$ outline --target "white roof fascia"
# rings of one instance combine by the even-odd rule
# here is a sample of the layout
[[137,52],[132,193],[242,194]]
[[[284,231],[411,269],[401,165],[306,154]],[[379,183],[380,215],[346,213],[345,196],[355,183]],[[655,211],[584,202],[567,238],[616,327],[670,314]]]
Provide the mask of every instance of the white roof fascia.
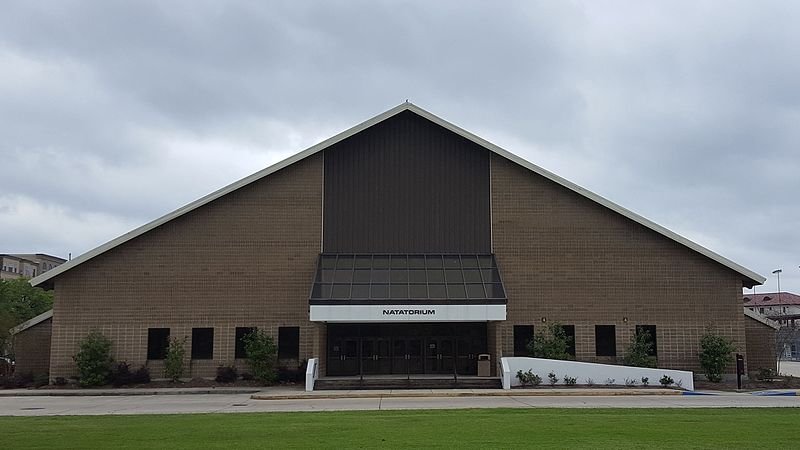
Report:
[[30,280],[31,285],[36,286],[98,255],[182,215],[303,159],[366,129],[405,110],[411,111],[501,156],[616,212],[681,244],[735,271],[758,284],[764,284],[766,278],[682,236],[555,174],[548,171],[411,103],[406,102],[361,123],[290,157],[203,197],[151,222],[133,230],[43,274]]
[[750,310],[745,306],[743,309],[745,316],[755,320],[763,324],[771,327],[775,329],[779,329],[780,325],[776,322],[757,313]]
[[51,309],[24,322],[16,326],[9,330],[10,334],[14,335],[25,330],[34,326],[48,319],[52,318],[53,314],[53,310]]

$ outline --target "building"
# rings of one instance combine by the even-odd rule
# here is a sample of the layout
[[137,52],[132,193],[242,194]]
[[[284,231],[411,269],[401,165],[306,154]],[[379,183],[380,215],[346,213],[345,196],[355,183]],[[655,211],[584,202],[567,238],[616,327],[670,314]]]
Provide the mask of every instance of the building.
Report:
[[31,278],[42,274],[66,262],[66,260],[58,257],[44,254],[0,254],[0,279]]
[[662,367],[697,370],[699,341],[713,316],[715,330],[746,348],[741,289],[763,283],[763,277],[630,211],[522,159],[410,103],[405,103],[293,156],[132,231],[31,280],[32,284],[55,289],[50,376],[75,376],[72,356],[89,329],[99,329],[114,341],[114,358],[159,371],[169,337],[186,338],[191,376],[212,376],[217,365],[242,363],[241,337],[254,326],[265,330],[277,339],[280,364],[290,366],[318,356],[322,375],[448,373],[475,374],[477,355],[487,353],[493,359],[514,354],[515,345],[543,325],[561,322],[574,337],[577,360],[617,363],[636,329],[649,330],[657,342],[654,351]]
[[794,360],[800,360],[800,295],[787,292],[777,293],[748,294],[743,297],[743,302],[746,309],[759,314],[776,322],[782,327],[777,331],[776,354],[780,355],[781,359]]
[[53,311],[49,310],[18,325],[10,330],[12,352],[15,356],[15,373],[22,374],[45,375],[49,372],[52,329],[52,321]]
[[745,294],[743,298],[744,307],[752,311],[774,320],[783,325],[794,325],[796,321],[800,321],[800,295],[787,292],[782,292],[778,293]]

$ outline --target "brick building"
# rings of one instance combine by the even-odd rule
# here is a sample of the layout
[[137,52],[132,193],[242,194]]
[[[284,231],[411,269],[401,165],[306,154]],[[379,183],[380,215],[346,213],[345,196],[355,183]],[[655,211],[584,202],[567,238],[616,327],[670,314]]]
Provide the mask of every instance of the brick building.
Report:
[[661,367],[698,369],[698,342],[713,317],[713,330],[731,338],[745,351],[745,329],[741,288],[764,283],[761,276],[642,217],[522,159],[407,102],[285,160],[151,222],[32,280],[32,284],[55,288],[50,377],[75,375],[71,357],[90,328],[99,329],[114,341],[114,359],[148,365],[158,374],[168,337],[186,337],[192,376],[211,376],[218,364],[241,363],[240,337],[253,326],[265,329],[277,339],[281,364],[292,365],[319,356],[323,374],[448,373],[475,374],[477,355],[510,356],[535,329],[549,323],[562,323],[574,337],[577,360],[617,362],[638,326],[654,333],[658,360]]
[[32,278],[60,265],[67,261],[65,259],[45,254],[0,254],[0,279]]

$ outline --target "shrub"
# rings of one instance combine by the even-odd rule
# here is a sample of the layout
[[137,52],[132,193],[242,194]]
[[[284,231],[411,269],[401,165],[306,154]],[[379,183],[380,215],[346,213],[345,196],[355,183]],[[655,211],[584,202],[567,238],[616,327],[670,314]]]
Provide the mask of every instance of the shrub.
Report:
[[623,359],[623,363],[628,366],[641,367],[656,367],[656,359],[651,355],[653,348],[653,343],[649,332],[641,330],[637,330],[632,337]]
[[636,380],[634,379],[625,378],[625,386],[628,387],[634,387],[636,384]]
[[614,385],[615,383],[615,379],[613,378],[607,378],[605,382],[605,383],[607,386]]
[[66,378],[62,377],[56,377],[53,382],[54,385],[59,386],[64,386],[68,383],[67,382]]
[[523,387],[527,385],[531,385],[531,386],[535,387],[541,384],[542,379],[539,375],[535,374],[530,369],[524,373],[521,369],[517,373],[517,377]]
[[699,354],[700,363],[704,370],[708,381],[714,382],[718,382],[722,381],[722,375],[726,367],[734,361],[732,353],[737,350],[732,340],[709,332],[702,337],[700,341],[701,350]]
[[127,362],[121,362],[116,364],[112,370],[111,377],[111,382],[114,386],[118,387],[133,384],[145,384],[150,382],[150,378],[149,369],[143,366],[133,372],[130,371],[130,368]]
[[665,374],[660,378],[659,382],[663,387],[667,387],[673,384],[674,380],[669,376]]
[[586,385],[590,387],[594,386],[595,385],[595,381],[591,378],[587,378],[586,381]]
[[641,380],[641,384],[644,386],[648,386],[649,384],[649,378],[647,377],[642,377]]
[[777,377],[777,373],[774,369],[766,368],[758,368],[758,373],[756,377],[759,380],[771,383]]
[[577,380],[575,377],[573,377],[565,376],[563,380],[564,384],[568,386],[573,386],[576,384]]
[[528,345],[528,351],[533,357],[550,359],[565,360],[569,360],[573,357],[566,351],[572,343],[571,338],[567,336],[562,326],[557,323],[552,323],[547,328],[547,333],[543,332],[537,333]]
[[246,381],[253,380],[254,378],[252,374],[248,372],[242,372],[241,377],[241,379]]
[[559,379],[555,374],[555,373],[551,371],[548,375],[549,382],[551,386],[553,386],[557,383]]
[[100,332],[96,330],[92,330],[79,344],[79,351],[73,357],[78,369],[79,375],[79,384],[84,387],[104,385],[109,379],[113,361],[110,351],[111,351],[112,342]]
[[215,381],[222,383],[229,383],[234,382],[237,378],[237,369],[232,366],[227,366],[221,365],[217,368]]
[[183,376],[184,368],[184,361],[186,352],[185,347],[186,338],[179,339],[170,338],[164,362],[164,376],[173,381],[178,381]]
[[257,328],[243,337],[244,344],[247,355],[247,361],[254,378],[260,382],[268,385],[274,384],[277,378],[275,367],[277,348],[272,338],[264,332]]

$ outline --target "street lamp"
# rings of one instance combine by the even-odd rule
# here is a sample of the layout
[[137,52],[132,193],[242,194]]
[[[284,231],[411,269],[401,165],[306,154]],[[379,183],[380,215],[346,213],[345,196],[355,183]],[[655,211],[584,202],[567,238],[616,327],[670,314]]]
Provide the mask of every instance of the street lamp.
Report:
[[777,269],[772,272],[772,273],[777,275],[778,298],[778,302],[779,304],[781,303],[781,299],[780,278],[780,274],[782,273],[782,269]]

